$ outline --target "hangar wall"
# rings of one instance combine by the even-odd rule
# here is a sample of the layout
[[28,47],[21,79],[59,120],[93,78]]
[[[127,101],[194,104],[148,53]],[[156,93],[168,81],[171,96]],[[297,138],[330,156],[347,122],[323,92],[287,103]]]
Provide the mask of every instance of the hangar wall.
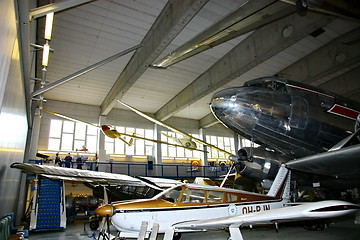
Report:
[[1,204],[0,211],[0,216],[12,212],[16,212],[18,205],[21,206],[22,199],[18,198],[21,176],[21,172],[15,169],[11,169],[10,166],[13,162],[23,162],[28,128],[25,101],[25,95],[21,72],[20,63],[19,51],[15,10],[13,1],[1,1],[0,4],[0,69],[0,200]]

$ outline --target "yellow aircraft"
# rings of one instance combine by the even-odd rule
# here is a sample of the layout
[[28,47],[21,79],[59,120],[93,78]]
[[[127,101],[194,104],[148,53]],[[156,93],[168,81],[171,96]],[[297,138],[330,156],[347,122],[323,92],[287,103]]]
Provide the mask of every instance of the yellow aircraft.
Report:
[[181,143],[184,147],[191,147],[196,148],[196,142],[216,150],[224,153],[230,156],[234,155],[234,154],[227,151],[216,146],[206,142],[189,134],[170,125],[164,122],[152,117],[149,115],[119,100],[117,100],[118,102],[136,113],[141,116],[151,121],[176,133],[178,133],[184,136],[184,138],[182,139],[177,139],[177,142]]
[[[100,128],[103,133],[110,138],[116,139],[115,138],[119,139],[125,143],[130,146],[133,144],[133,140],[134,138],[142,140],[149,141],[162,144],[165,144],[178,147],[186,148],[186,149],[199,151],[206,152],[208,152],[200,149],[198,149],[191,144],[174,144],[163,141],[147,138],[140,136],[139,136],[134,133],[133,134],[123,133],[118,132],[115,128],[111,129],[109,125],[104,125],[100,126],[90,123],[74,118],[58,113],[44,109],[43,110],[43,111],[69,120],[82,123],[99,128]],[[130,138],[129,142],[123,137],[130,137]]]

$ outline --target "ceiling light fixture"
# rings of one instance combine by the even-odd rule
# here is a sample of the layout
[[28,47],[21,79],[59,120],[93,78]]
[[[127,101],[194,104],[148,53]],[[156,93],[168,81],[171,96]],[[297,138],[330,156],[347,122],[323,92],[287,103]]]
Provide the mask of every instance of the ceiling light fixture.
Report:
[[53,24],[54,12],[52,12],[47,14],[46,15],[45,31],[44,38],[47,40],[51,40],[52,28]]
[[42,64],[44,66],[48,66],[48,62],[49,58],[50,47],[48,43],[48,41],[46,41],[46,43],[43,48]]

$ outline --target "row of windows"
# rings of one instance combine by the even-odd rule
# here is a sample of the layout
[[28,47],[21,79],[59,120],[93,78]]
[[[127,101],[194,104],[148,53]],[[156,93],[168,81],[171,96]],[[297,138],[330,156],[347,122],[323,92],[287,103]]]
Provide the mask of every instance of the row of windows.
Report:
[[178,187],[163,195],[162,198],[165,200],[176,203],[178,202],[183,203],[218,203],[227,202],[229,203],[238,201],[238,195],[231,193],[226,193],[219,191],[208,190],[200,189],[195,189],[186,187],[183,192],[181,196],[182,189],[182,187]]
[[[77,122],[57,120],[51,120],[48,146],[48,150],[59,151],[75,151],[86,146],[89,152],[96,152],[98,128]],[[132,155],[145,156],[143,155],[154,156],[155,144],[154,142],[138,139],[134,139],[131,147],[119,139],[113,139],[105,136],[105,149],[107,154]],[[202,152],[200,151],[193,151],[185,148],[162,144],[161,147],[163,157],[183,157],[200,159]],[[229,152],[235,152],[234,139],[228,137],[206,136],[206,141]],[[150,139],[154,139],[154,131],[147,129],[123,127],[116,127],[116,130],[121,133],[122,132],[129,134],[135,134],[138,136]],[[165,132],[161,136],[161,141],[178,144],[172,139],[164,135],[171,136],[175,138],[181,139],[183,135],[170,132]],[[208,158],[213,159],[226,159],[225,154],[214,149],[208,148]],[[122,137],[128,142],[130,141],[130,137]],[[192,136],[199,138],[198,134]],[[199,149],[203,146],[198,146]]]
[[78,149],[82,149],[85,145],[89,152],[96,152],[97,144],[97,129],[98,128],[81,123],[69,121],[55,120],[51,120],[48,146],[48,150],[59,151],[75,151]]

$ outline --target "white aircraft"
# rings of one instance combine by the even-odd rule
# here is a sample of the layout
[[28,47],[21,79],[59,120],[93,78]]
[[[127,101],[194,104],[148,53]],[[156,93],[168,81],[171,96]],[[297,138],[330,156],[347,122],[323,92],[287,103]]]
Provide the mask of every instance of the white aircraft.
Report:
[[101,216],[111,216],[112,223],[118,232],[118,237],[131,238],[136,238],[140,236],[140,232],[148,236],[154,229],[150,229],[144,232],[142,226],[158,226],[157,232],[162,233],[166,233],[164,239],[173,239],[174,232],[177,234],[184,232],[204,230],[214,228],[218,228],[229,227],[232,239],[242,239],[241,234],[237,227],[247,224],[271,223],[285,221],[292,221],[310,219],[336,217],[360,209],[360,206],[342,201],[326,201],[283,208],[289,204],[290,190],[290,174],[283,164],[282,165],[268,194],[266,195],[219,187],[189,184],[182,184],[173,187],[162,192],[150,199],[144,199],[114,202],[110,204],[99,207],[95,212]]
[[218,229],[229,228],[230,236],[232,240],[243,240],[240,230],[240,227],[257,225],[262,224],[275,224],[276,228],[278,223],[285,222],[332,218],[342,216],[359,210],[360,206],[352,203],[336,200],[329,200],[327,201],[313,202],[305,203],[300,205],[288,207],[274,209],[264,212],[254,212],[246,214],[238,214],[234,216],[201,220],[189,221],[176,224],[168,229],[163,240],[171,240],[174,232],[187,230],[199,230]]

